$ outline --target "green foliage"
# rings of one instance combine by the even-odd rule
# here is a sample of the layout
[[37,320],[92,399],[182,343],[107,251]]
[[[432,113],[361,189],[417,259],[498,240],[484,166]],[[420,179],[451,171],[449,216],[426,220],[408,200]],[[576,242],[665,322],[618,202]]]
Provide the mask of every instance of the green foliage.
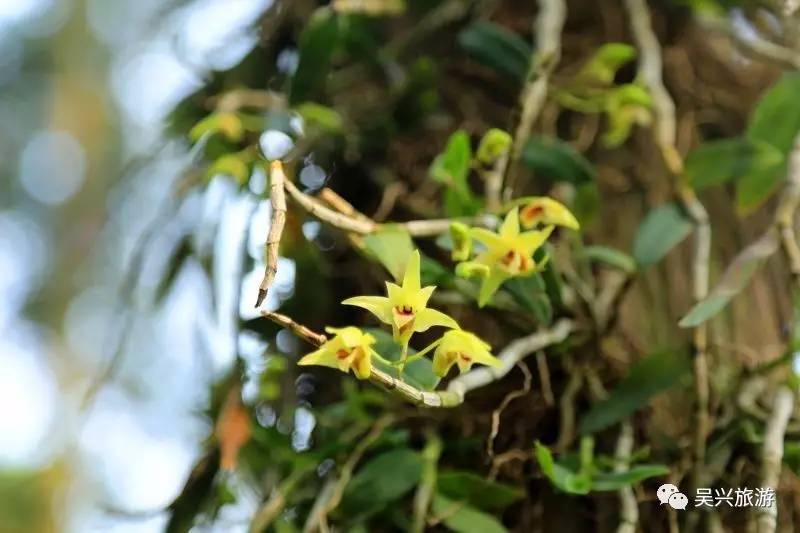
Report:
[[787,177],[786,157],[793,146],[795,137],[800,133],[800,108],[797,104],[797,96],[800,92],[800,73],[788,73],[783,76],[762,98],[755,108],[746,133],[746,138],[751,141],[765,143],[773,147],[783,155],[783,164],[776,164],[759,168],[742,178],[737,188],[737,205],[742,212],[748,213],[761,205]]
[[374,458],[361,467],[348,485],[342,501],[342,509],[345,514],[352,515],[370,514],[399,499],[412,490],[419,482],[422,470],[422,460],[419,453],[406,448],[400,448],[383,453]]
[[430,176],[435,180],[447,186],[444,196],[445,204],[445,211],[448,216],[459,216],[475,214],[480,209],[481,203],[471,190],[468,181],[472,160],[472,153],[469,136],[462,130],[458,130],[451,135],[443,152],[435,158],[429,170]]
[[244,126],[240,117],[234,113],[224,112],[216,112],[208,115],[192,127],[188,134],[189,139],[193,142],[196,142],[206,135],[219,134],[223,136],[228,140],[232,142],[237,142],[243,139],[244,133]]
[[595,171],[592,165],[570,145],[560,140],[546,137],[532,137],[523,149],[521,157],[522,162],[535,173],[538,179],[543,179],[558,182],[562,181],[575,184],[579,184],[595,180]]
[[591,491],[591,474],[586,468],[576,471],[555,461],[551,452],[547,447],[536,441],[535,446],[535,456],[542,471],[555,487],[569,494],[585,495]]
[[535,274],[525,277],[518,277],[510,279],[504,283],[503,288],[510,293],[516,302],[525,310],[531,313],[538,323],[544,325],[548,325],[552,322],[553,316],[553,309],[547,293],[545,284],[541,274]]
[[660,261],[671,249],[685,239],[691,233],[693,226],[690,220],[684,216],[679,207],[673,203],[667,203],[656,208],[649,212],[639,227],[635,236],[633,246],[633,257],[641,267],[645,268]]
[[248,159],[245,154],[239,153],[233,153],[224,155],[218,158],[212,163],[207,171],[208,178],[218,175],[227,175],[234,179],[236,183],[241,186],[246,185],[250,175],[250,167]]
[[306,127],[315,128],[327,134],[336,134],[341,133],[343,126],[343,120],[341,116],[335,109],[312,102],[304,102],[296,107],[295,109],[303,119]]
[[458,41],[461,47],[465,50],[477,61],[496,70],[501,75],[513,81],[520,83],[525,79],[532,51],[532,47],[519,36],[503,27],[489,22],[479,21],[468,27],[459,34]]
[[413,241],[407,231],[400,226],[386,226],[377,231],[364,237],[364,246],[374,259],[380,262],[396,280],[401,280],[409,257],[414,249]]
[[328,8],[319,8],[313,15],[300,36],[299,47],[299,62],[291,82],[291,88],[289,94],[289,100],[292,105],[314,99],[319,93],[328,75],[332,56],[338,42],[339,30],[337,16]]
[[594,245],[584,248],[583,253],[584,257],[590,261],[600,262],[630,274],[636,272],[637,268],[637,264],[634,258],[622,251],[610,247],[599,245]]
[[432,509],[435,516],[441,518],[443,523],[448,529],[457,533],[472,533],[476,532],[487,533],[504,533],[508,531],[496,517],[478,510],[464,502],[454,501],[438,493],[433,496]]
[[592,441],[584,437],[581,443],[581,458],[569,457],[562,461],[556,461],[551,451],[539,442],[535,443],[534,454],[540,467],[545,475],[555,487],[564,492],[575,495],[584,495],[591,492],[614,491],[627,486],[631,486],[649,478],[668,474],[669,470],[666,466],[649,464],[635,465],[626,470],[620,472],[610,471],[601,471],[595,461],[592,448]]
[[765,142],[742,138],[733,138],[704,143],[687,155],[685,172],[690,184],[695,188],[700,189],[722,184],[739,179],[746,181],[751,174],[762,174],[781,165],[784,159],[782,153],[773,146]]
[[651,397],[672,387],[688,374],[690,367],[688,359],[681,353],[673,351],[660,351],[649,355],[634,364],[625,378],[609,394],[608,398],[595,404],[581,417],[578,430],[582,433],[596,432],[624,419],[647,404]]
[[451,500],[462,501],[473,507],[489,511],[495,511],[504,509],[515,502],[523,498],[524,493],[521,489],[500,483],[488,480],[470,471],[448,471],[437,474],[437,492]]

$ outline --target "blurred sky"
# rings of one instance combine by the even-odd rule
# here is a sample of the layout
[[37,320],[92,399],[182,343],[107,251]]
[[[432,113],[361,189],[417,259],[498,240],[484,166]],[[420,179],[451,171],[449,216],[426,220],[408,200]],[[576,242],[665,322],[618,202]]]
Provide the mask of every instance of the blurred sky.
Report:
[[[232,184],[220,181],[182,201],[177,214],[162,225],[143,257],[140,283],[130,306],[121,306],[118,295],[126,267],[144,230],[169,201],[169,191],[193,157],[181,143],[163,141],[163,118],[179,100],[199,87],[210,71],[234,66],[257,42],[256,18],[268,8],[271,0],[0,0],[0,195],[0,474],[62,472],[50,496],[56,531],[160,531],[166,518],[162,510],[179,491],[210,430],[200,412],[207,402],[208,384],[228,368],[238,347],[244,357],[264,351],[258,340],[237,336],[235,314],[253,305],[240,299],[241,239],[258,264],[245,278],[244,294],[251,297],[258,278],[269,206],[238,196]],[[187,236],[214,253],[215,279],[210,281],[199,263],[187,262],[161,306],[151,304],[172,250]],[[115,375],[100,389],[87,412],[80,409],[83,396],[110,359],[120,338],[125,352]],[[246,530],[247,498],[222,516],[224,531]],[[267,305],[276,308],[278,295],[292,291],[293,265],[283,258],[277,288]],[[211,309],[212,293],[218,304]]]

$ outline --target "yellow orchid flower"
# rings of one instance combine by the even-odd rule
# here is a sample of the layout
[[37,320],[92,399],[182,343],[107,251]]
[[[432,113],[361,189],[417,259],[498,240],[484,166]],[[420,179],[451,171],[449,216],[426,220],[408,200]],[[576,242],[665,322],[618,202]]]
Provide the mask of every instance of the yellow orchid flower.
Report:
[[475,363],[493,366],[499,366],[501,361],[490,353],[490,346],[474,334],[463,330],[450,330],[444,334],[434,353],[433,362],[433,370],[436,375],[444,377],[453,365],[457,364],[461,373],[468,370]]
[[347,373],[351,368],[358,379],[366,379],[370,377],[371,365],[372,346],[376,341],[372,335],[365,333],[356,327],[351,326],[343,328],[336,328],[326,327],[326,332],[335,336],[323,344],[316,350],[303,357],[297,364],[302,365],[318,365],[335,368]]
[[483,307],[502,284],[512,277],[529,275],[540,270],[543,265],[537,265],[532,256],[535,250],[542,246],[553,230],[553,226],[548,226],[542,230],[520,232],[518,208],[513,208],[507,215],[497,234],[484,228],[473,228],[469,231],[472,237],[485,245],[486,250],[477,255],[473,260],[458,265],[457,272],[482,274],[483,279],[478,298],[479,307]]
[[522,227],[528,229],[541,225],[547,226],[556,225],[575,230],[579,230],[579,224],[577,220],[567,207],[552,198],[546,197],[525,197],[515,201],[513,205],[520,206],[519,217]]
[[359,296],[346,299],[341,303],[363,308],[372,313],[381,321],[392,326],[394,339],[402,344],[405,352],[410,338],[414,332],[422,332],[434,326],[441,326],[458,329],[459,327],[455,320],[442,312],[427,307],[427,303],[435,288],[434,286],[420,287],[420,255],[418,250],[414,250],[407,263],[403,279],[402,286],[390,282],[386,283],[388,297],[374,296]]

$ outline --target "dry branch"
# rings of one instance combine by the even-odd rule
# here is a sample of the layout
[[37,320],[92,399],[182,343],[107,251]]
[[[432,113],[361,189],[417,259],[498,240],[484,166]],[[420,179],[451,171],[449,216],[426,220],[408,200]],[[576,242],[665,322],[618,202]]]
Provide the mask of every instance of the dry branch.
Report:
[[[784,439],[788,422],[791,416],[794,405],[794,393],[786,386],[781,386],[776,393],[774,401],[772,414],[767,424],[762,449],[762,466],[761,487],[774,489],[778,488],[784,449]],[[777,500],[769,507],[761,508],[757,519],[758,533],[775,533],[777,525]]]
[[286,205],[284,185],[287,181],[281,161],[272,161],[270,168],[270,199],[272,210],[272,218],[266,244],[266,263],[264,276],[261,282],[255,307],[260,307],[266,297],[277,272],[279,246],[285,223],[286,213]]

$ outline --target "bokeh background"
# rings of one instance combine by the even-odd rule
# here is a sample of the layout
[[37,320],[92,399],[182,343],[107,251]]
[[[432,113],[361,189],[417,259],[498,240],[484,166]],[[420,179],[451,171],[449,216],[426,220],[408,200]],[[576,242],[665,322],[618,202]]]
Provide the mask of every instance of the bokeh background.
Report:
[[[146,252],[136,250],[149,223],[170,209],[170,192],[193,157],[184,143],[164,140],[164,118],[174,105],[201,85],[212,70],[224,70],[238,63],[258,42],[257,18],[268,8],[271,0],[205,0],[178,2],[155,0],[0,0],[0,369],[0,531],[161,531],[166,520],[163,510],[180,490],[210,428],[200,412],[208,402],[209,384],[233,363],[237,253],[219,255],[218,272],[230,271],[229,282],[210,283],[200,264],[186,264],[166,295],[157,287],[173,249],[204,221],[222,231],[199,231],[190,236],[208,248],[237,242],[246,223],[265,225],[267,212],[248,217],[256,203],[235,201],[231,186],[221,183],[183,202],[180,214],[164,224]],[[131,260],[139,261],[135,295],[120,299]],[[231,510],[230,531],[243,527],[252,510]],[[281,269],[280,285],[291,286],[291,264]],[[148,312],[154,299],[161,299],[158,312]],[[107,372],[111,360],[118,360],[115,370]],[[212,297],[221,305],[211,310]]]

